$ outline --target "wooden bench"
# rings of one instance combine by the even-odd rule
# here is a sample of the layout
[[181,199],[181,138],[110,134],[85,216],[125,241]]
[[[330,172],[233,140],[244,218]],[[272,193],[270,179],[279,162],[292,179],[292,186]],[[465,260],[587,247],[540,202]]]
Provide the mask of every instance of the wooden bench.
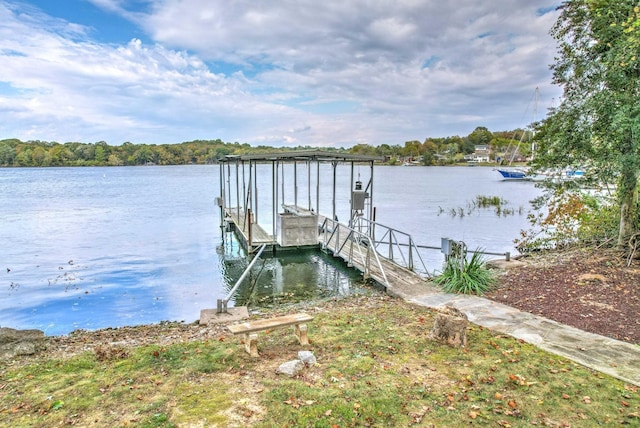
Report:
[[305,313],[298,313],[284,316],[247,322],[239,324],[234,324],[227,327],[229,331],[235,335],[240,334],[244,334],[244,342],[246,351],[253,357],[258,357],[257,342],[257,332],[277,328],[294,325],[295,329],[295,333],[301,345],[308,345],[307,328],[306,323],[312,321],[313,317]]

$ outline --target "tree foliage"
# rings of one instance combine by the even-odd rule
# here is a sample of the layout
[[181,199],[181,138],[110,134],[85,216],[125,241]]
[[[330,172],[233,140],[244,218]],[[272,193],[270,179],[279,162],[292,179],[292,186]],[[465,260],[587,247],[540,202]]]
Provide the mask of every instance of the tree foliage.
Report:
[[[314,149],[309,146],[285,147],[253,146],[246,144],[224,142],[219,139],[213,140],[199,140],[174,144],[134,144],[128,141],[121,144],[112,146],[103,141],[92,143],[68,142],[64,143],[40,141],[23,142],[17,139],[0,140],[0,166],[107,166],[152,164],[159,165],[208,164],[227,155],[257,154],[270,152]],[[503,153],[509,145],[519,143],[514,139],[522,130],[491,132],[486,127],[478,127],[466,137],[454,136],[438,138],[428,138],[421,142],[417,140],[406,141],[402,147],[400,144],[373,146],[366,144],[357,144],[349,149],[339,148],[324,148],[328,150],[365,155],[375,155],[385,157],[390,164],[401,163],[403,159],[421,160],[423,165],[445,165],[460,161],[465,154],[473,153],[476,144],[490,144],[497,153]]]
[[569,0],[562,3],[560,16],[550,33],[558,41],[558,55],[552,67],[555,84],[561,85],[564,91],[562,102],[537,126],[539,149],[534,165],[541,168],[588,168],[590,177],[596,181],[617,184],[617,200],[620,218],[617,242],[620,246],[638,231],[637,186],[640,164],[640,63],[637,58],[640,53],[640,2],[628,0],[613,1],[603,0]]

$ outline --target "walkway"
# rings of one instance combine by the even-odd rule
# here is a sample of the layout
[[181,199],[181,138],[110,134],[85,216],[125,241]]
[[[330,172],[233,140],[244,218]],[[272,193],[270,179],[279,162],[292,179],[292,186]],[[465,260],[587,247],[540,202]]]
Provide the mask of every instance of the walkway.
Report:
[[631,344],[590,333],[538,316],[480,297],[445,293],[426,281],[419,286],[397,288],[387,290],[390,294],[422,306],[437,309],[449,304],[459,309],[467,315],[470,322],[523,340],[551,353],[565,357],[587,367],[612,376],[628,383],[640,386],[640,346]]

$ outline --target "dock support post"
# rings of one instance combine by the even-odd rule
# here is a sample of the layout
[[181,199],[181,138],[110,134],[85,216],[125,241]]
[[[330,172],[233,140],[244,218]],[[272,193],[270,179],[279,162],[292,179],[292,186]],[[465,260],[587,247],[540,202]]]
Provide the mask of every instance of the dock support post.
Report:
[[333,174],[333,184],[332,205],[332,220],[337,222],[336,209],[336,172],[337,162],[333,160],[332,164]]
[[248,220],[247,228],[248,244],[247,242],[248,252],[250,253],[252,249],[252,214],[251,209],[248,209],[247,212],[247,222]]

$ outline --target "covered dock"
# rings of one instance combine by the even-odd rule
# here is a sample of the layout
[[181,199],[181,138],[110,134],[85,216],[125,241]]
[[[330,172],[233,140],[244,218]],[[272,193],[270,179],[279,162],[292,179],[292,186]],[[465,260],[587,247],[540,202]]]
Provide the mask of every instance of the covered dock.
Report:
[[[352,226],[359,217],[374,221],[375,211],[373,207],[374,164],[385,159],[383,157],[314,150],[305,150],[265,154],[226,156],[220,160],[220,196],[216,199],[221,212],[221,226],[233,229],[240,242],[249,253],[264,244],[274,251],[294,248],[319,246],[319,228],[327,218],[337,220],[338,200],[348,200],[349,206],[348,227]],[[337,188],[337,169],[341,167],[349,167],[349,189]],[[321,163],[330,165],[330,177],[325,167],[321,173]],[[332,196],[327,204],[327,194]],[[327,205],[321,206],[321,199]]]

